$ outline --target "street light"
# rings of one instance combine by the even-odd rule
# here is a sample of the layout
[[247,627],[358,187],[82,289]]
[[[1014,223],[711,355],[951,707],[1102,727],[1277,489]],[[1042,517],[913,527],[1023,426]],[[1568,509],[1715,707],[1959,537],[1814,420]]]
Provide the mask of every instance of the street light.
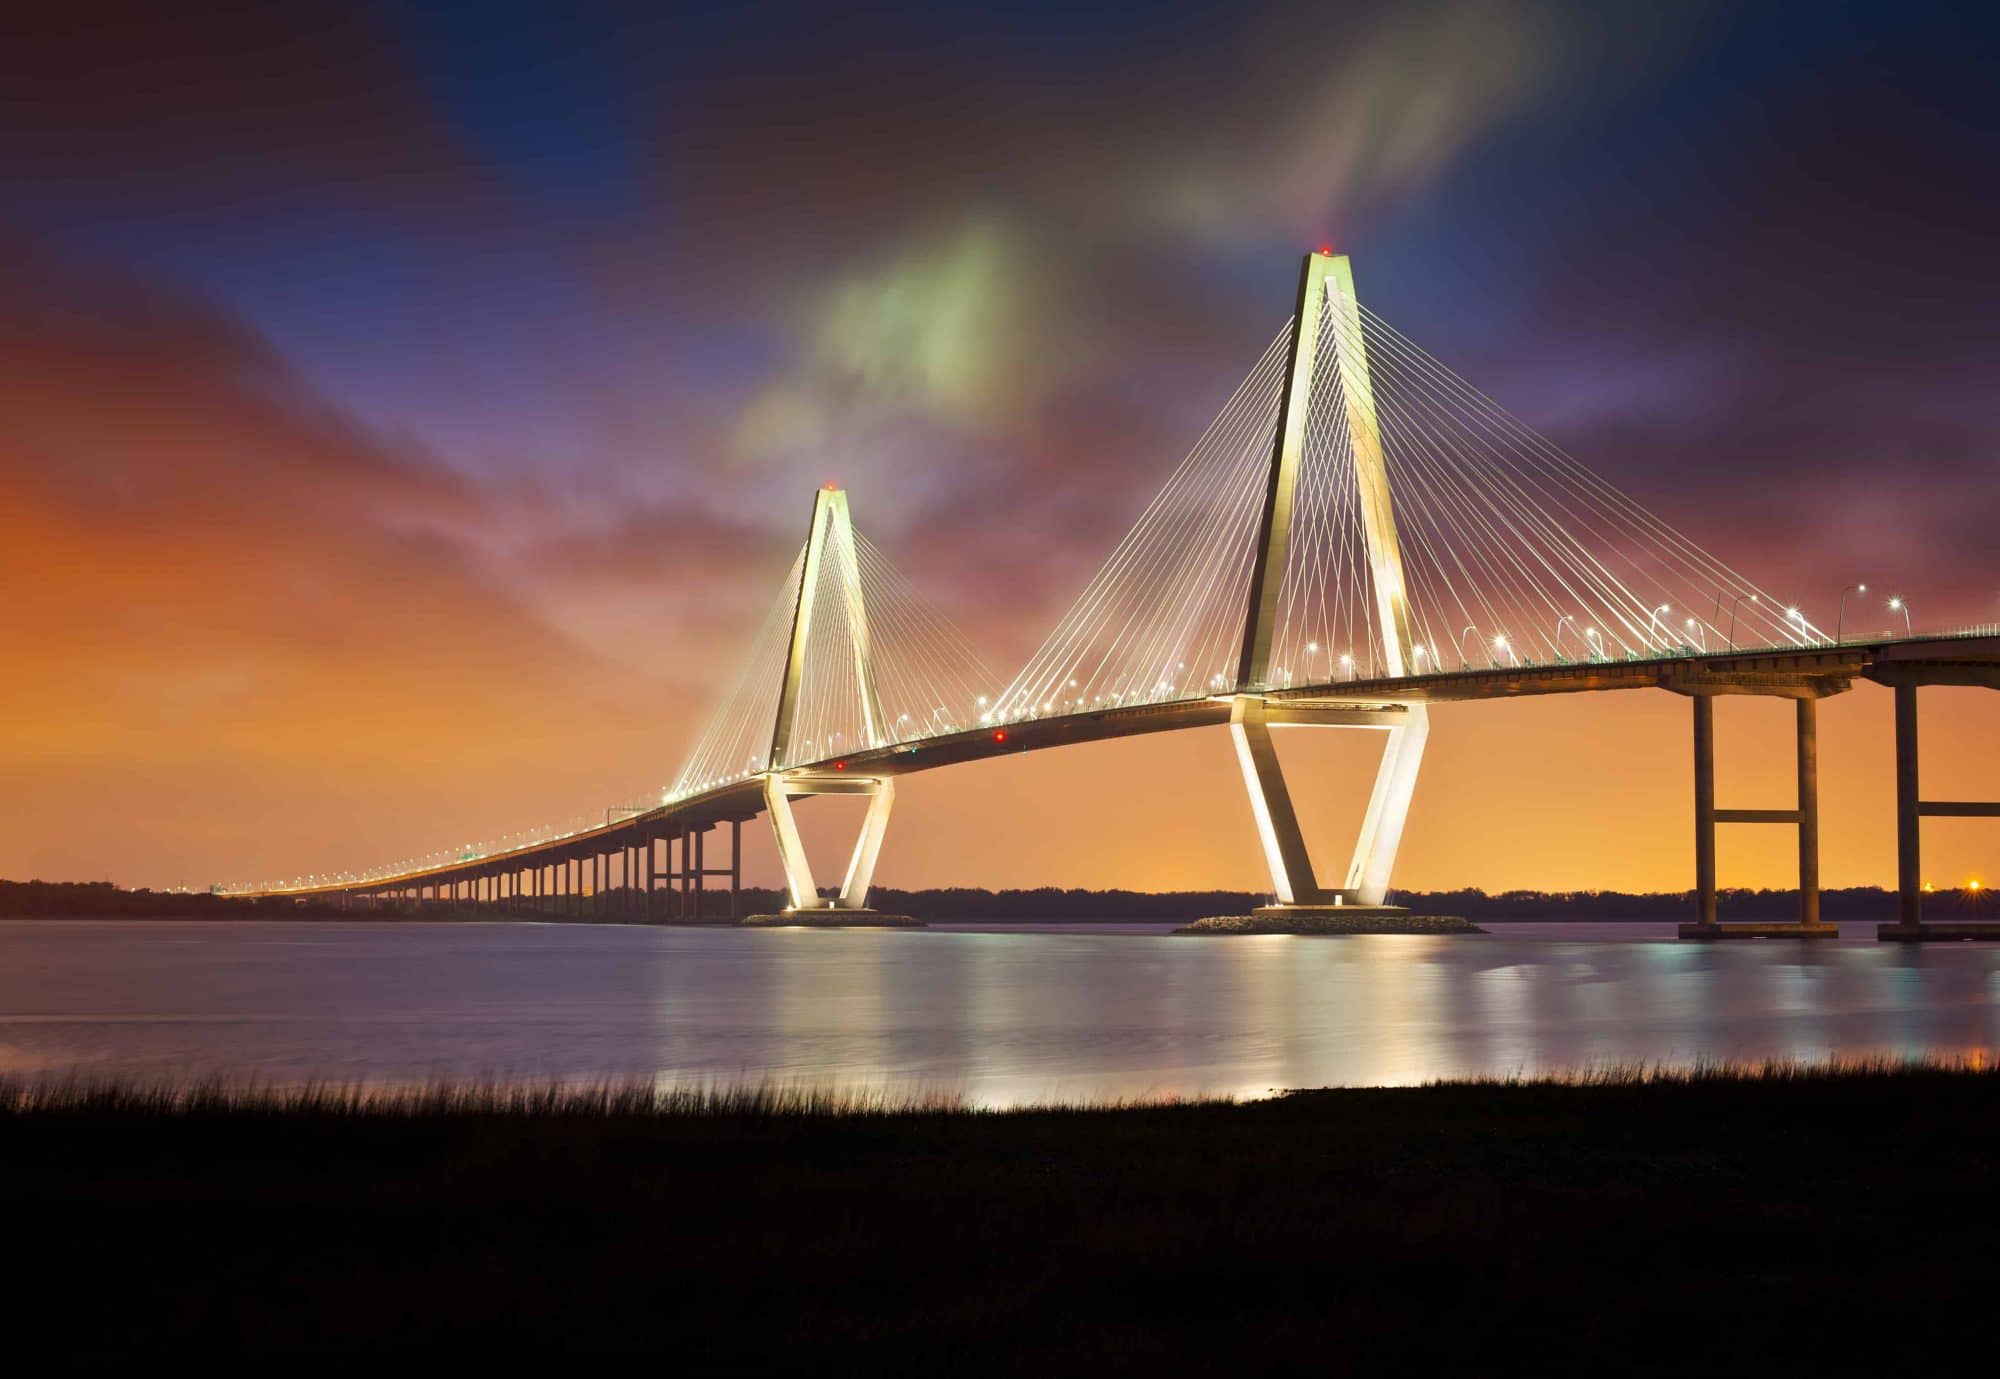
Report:
[[1888,601],[1887,606],[1894,611],[1899,611],[1903,614],[1905,621],[1906,638],[1912,636],[1909,607],[1906,601],[1899,596],[1892,596]]
[[1504,634],[1494,637],[1493,644],[1496,651],[1507,656],[1511,664],[1518,668],[1520,663],[1518,655],[1514,652],[1508,639]]
[[1563,661],[1561,646],[1561,636],[1563,625],[1575,621],[1574,615],[1565,615],[1558,620],[1554,630],[1554,652],[1557,662]]
[[1603,654],[1600,643],[1599,631],[1594,627],[1586,629],[1585,636],[1590,649],[1590,659],[1594,660],[1603,659]]
[[[1652,633],[1654,625],[1659,625],[1664,633],[1664,625],[1661,621],[1662,616],[1670,611],[1670,605],[1664,603],[1650,611],[1647,637],[1652,641]],[[1664,634],[1656,645],[1664,649]]]
[[[1734,631],[1736,624],[1737,612],[1741,602],[1746,596],[1740,592],[1732,602],[1728,639],[1728,649],[1733,652],[1734,646]],[[1747,595],[1750,599],[1754,603],[1761,603],[1760,596],[1753,593]]]
[[1837,646],[1843,640],[1844,620],[1844,604],[1848,594],[1856,592],[1867,593],[1867,586],[1863,583],[1846,587],[1841,593],[1837,609],[1836,632],[1835,642]]
[[1788,606],[1785,612],[1786,619],[1795,625],[1798,639],[1802,644],[1806,636],[1806,621],[1800,609],[1795,606]]
[[1705,631],[1695,617],[1690,617],[1685,620],[1685,625],[1688,631],[1694,634],[1701,653],[1706,654]]
[[1467,633],[1477,633],[1476,625],[1468,623],[1461,631],[1457,639],[1457,647],[1460,652],[1462,671],[1470,668],[1464,640]]

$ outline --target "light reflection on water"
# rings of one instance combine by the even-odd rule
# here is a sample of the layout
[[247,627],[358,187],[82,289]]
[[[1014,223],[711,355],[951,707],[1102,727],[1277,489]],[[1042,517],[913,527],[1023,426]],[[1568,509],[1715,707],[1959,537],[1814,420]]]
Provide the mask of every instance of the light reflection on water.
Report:
[[1984,1054],[2000,1043],[2000,946],[1878,946],[1865,926],[1842,943],[1675,944],[1668,926],[1522,925],[1486,937],[1178,938],[1141,926],[829,932],[652,929],[605,926],[228,923],[20,922],[0,924],[0,1073],[69,1073],[126,1080],[363,1081],[403,1084],[442,1078],[653,1078],[669,1083],[780,1082],[869,1089],[955,1091],[980,1104],[1206,1093],[1257,1095],[1284,1087],[1403,1084],[1447,1075],[1531,1072],[1624,1062]]

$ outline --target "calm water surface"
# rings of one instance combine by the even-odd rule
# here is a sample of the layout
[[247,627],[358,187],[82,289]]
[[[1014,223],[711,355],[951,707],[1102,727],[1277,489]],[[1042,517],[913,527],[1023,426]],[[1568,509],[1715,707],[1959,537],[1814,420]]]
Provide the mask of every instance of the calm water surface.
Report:
[[1211,1092],[1253,1096],[1286,1087],[1404,1083],[1453,1074],[1531,1072],[1621,1061],[1983,1053],[2000,1046],[2000,946],[1878,946],[1868,925],[1840,943],[1675,944],[1668,925],[1515,925],[1487,937],[1175,938],[1152,926],[971,927],[900,933],[654,929],[605,925],[0,922],[0,1073],[69,1073],[133,1080],[209,1077],[274,1084],[329,1080],[405,1083],[436,1078],[657,1078],[665,1082],[790,1082],[896,1090],[954,1090],[982,1103]]

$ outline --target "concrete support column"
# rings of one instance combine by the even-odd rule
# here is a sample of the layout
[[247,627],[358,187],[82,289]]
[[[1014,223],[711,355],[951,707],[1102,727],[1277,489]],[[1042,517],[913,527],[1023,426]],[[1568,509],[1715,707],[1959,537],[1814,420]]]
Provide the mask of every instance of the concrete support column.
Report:
[[1796,700],[1797,742],[1797,776],[1800,912],[1800,923],[1808,925],[1819,924],[1820,918],[1817,723],[1817,700],[1809,698]]
[[640,897],[641,913],[644,922],[651,923],[656,921],[657,916],[654,896],[659,865],[657,837],[649,832],[642,839],[641,862],[641,877],[642,893]]
[[740,849],[741,843],[741,820],[732,820],[730,824],[731,834],[730,905],[730,918],[734,921],[742,918],[740,901],[741,881]]
[[1922,923],[1921,848],[1919,798],[1917,687],[1913,684],[1897,684],[1894,689],[1898,887],[1898,924],[1913,930]]
[[1712,926],[1717,923],[1716,840],[1714,762],[1714,699],[1707,695],[1694,695],[1691,700],[1693,707],[1694,791],[1697,924]]
[[685,921],[688,917],[687,907],[688,899],[687,873],[689,849],[688,833],[682,828],[670,844],[668,862],[671,892],[670,908],[677,919]]

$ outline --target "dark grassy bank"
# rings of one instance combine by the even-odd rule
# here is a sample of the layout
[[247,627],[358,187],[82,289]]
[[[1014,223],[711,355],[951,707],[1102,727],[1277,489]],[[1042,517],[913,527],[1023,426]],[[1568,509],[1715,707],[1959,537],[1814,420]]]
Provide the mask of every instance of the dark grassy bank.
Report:
[[685,1097],[664,1111],[645,1093],[494,1097],[462,1092],[367,1105],[335,1095],[277,1103],[92,1094],[0,1098],[0,1176],[16,1336],[52,1336],[75,1361],[128,1351],[216,1357],[242,1350],[324,1358],[359,1347],[461,1361],[498,1350],[519,1361],[624,1354],[749,1373],[800,1360],[829,1373],[1568,1372],[1796,1372],[1809,1365],[1923,1372],[1970,1339],[1983,1355],[1996,1249],[2000,1076],[1938,1069],[1309,1093],[1267,1103],[979,1114],[949,1108],[834,1116],[829,1106]]

